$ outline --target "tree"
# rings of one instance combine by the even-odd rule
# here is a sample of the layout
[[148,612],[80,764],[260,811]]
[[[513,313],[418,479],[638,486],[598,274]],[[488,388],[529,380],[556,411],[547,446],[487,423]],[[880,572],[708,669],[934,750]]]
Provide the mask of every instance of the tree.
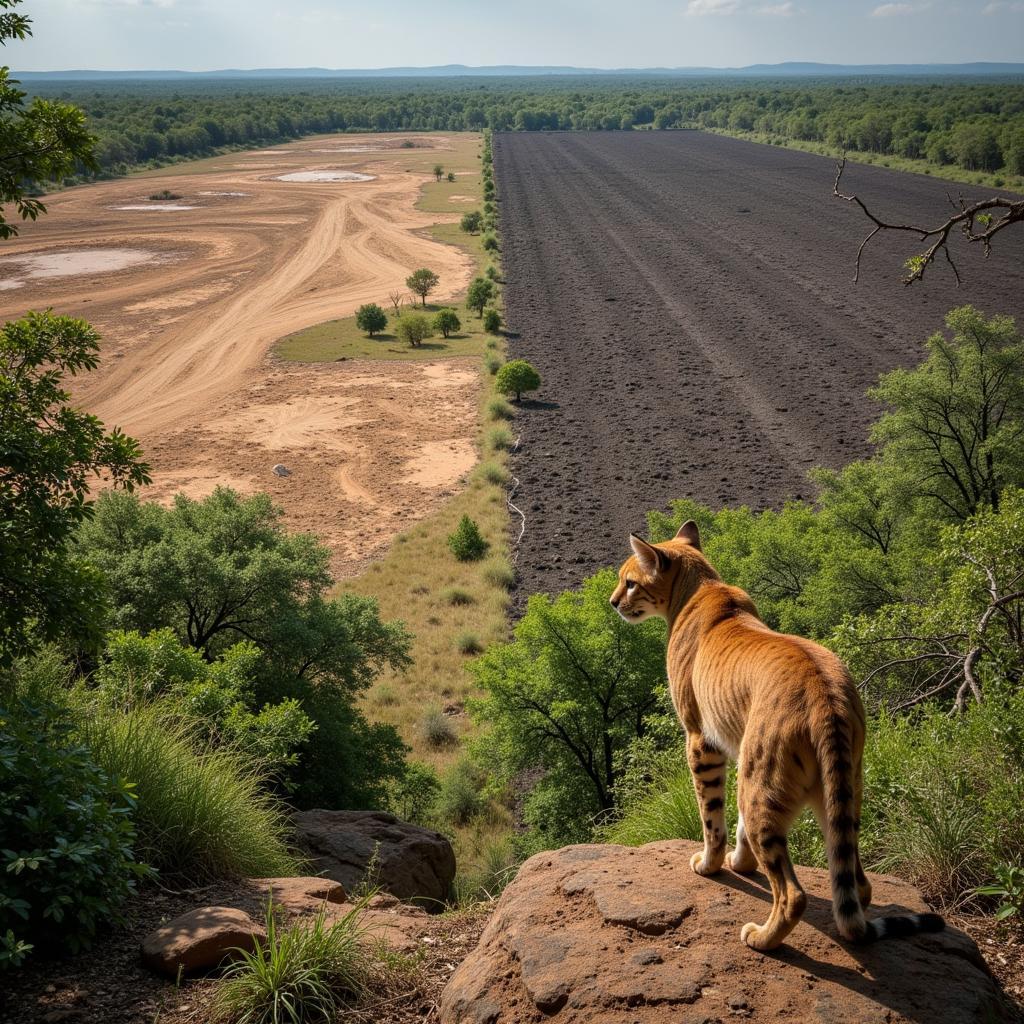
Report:
[[538,816],[547,819],[548,838],[557,842],[586,840],[595,815],[615,807],[615,789],[622,772],[621,754],[635,738],[645,733],[644,718],[657,704],[657,691],[664,678],[664,629],[657,620],[630,627],[614,611],[607,600],[617,580],[614,570],[605,570],[585,581],[580,590],[553,597],[542,594],[532,596],[510,643],[493,645],[470,667],[485,695],[469,704],[473,717],[491,729],[477,749],[499,779],[510,780],[523,770],[543,771],[527,798],[527,819],[539,825]]
[[404,294],[398,291],[389,293],[388,298],[393,307],[393,313],[395,317],[400,315],[402,304],[405,298]]
[[399,340],[406,342],[412,347],[419,347],[425,339],[429,338],[432,333],[430,323],[423,314],[408,313],[400,317],[395,326],[395,333]]
[[357,326],[371,337],[376,333],[384,330],[387,325],[388,319],[383,309],[375,303],[361,305],[356,312],[356,320]]
[[477,277],[471,282],[467,294],[467,307],[476,311],[478,316],[482,318],[484,308],[494,295],[494,285],[489,279]]
[[540,386],[541,380],[537,371],[530,363],[524,360],[518,359],[506,363],[498,370],[496,378],[496,387],[502,393],[515,395],[515,401],[520,402],[523,392],[536,390]]
[[77,527],[91,515],[93,507],[89,494],[91,478],[105,476],[111,486],[131,489],[150,480],[137,443],[116,429],[107,433],[98,418],[75,409],[63,380],[98,366],[99,335],[84,321],[46,313],[31,313],[0,328],[0,666],[9,666],[15,657],[31,651],[39,642],[68,636],[84,643],[97,635],[100,623],[102,585],[95,571],[67,547]]
[[437,181],[440,182],[445,173],[442,164],[435,164],[433,169],[433,173]]
[[[4,204],[12,204],[21,218],[34,220],[47,209],[40,200],[28,194],[35,183],[62,178],[79,166],[90,171],[98,167],[94,155],[95,140],[86,128],[85,117],[80,109],[65,103],[36,98],[26,107],[25,92],[17,88],[19,83],[10,77],[10,68],[6,66],[0,68],[0,240],[17,235],[17,227],[8,222],[3,210]],[[22,0],[0,0],[0,46],[13,39],[22,40],[31,35],[30,19],[13,11]]]
[[212,664],[243,640],[255,645],[260,657],[253,665],[252,709],[294,700],[317,727],[308,740],[307,754],[293,774],[296,801],[304,806],[380,806],[389,779],[401,776],[404,747],[392,727],[367,723],[356,704],[382,667],[407,665],[409,637],[401,623],[383,623],[374,600],[350,594],[330,599],[329,551],[309,535],[288,533],[281,524],[282,511],[263,493],[244,499],[228,488],[219,488],[199,502],[178,494],[171,508],[141,502],[132,494],[106,493],[97,501],[94,517],[80,528],[77,551],[104,573],[112,600],[111,625],[145,634],[167,627]]
[[482,214],[478,211],[470,211],[463,214],[460,223],[461,230],[468,233],[474,234],[480,231],[482,223]]
[[487,234],[483,239],[481,244],[484,250],[490,252],[498,251],[499,245],[496,237],[492,234]]
[[490,308],[486,310],[483,320],[484,320],[483,326],[486,331],[493,334],[497,334],[500,330],[502,323],[501,315],[497,309]]
[[449,183],[454,183],[456,179],[454,172],[449,171],[446,176]]
[[406,286],[414,293],[420,296],[424,307],[426,306],[426,295],[435,290],[439,283],[438,275],[425,267],[414,271],[406,280]]
[[461,327],[461,322],[455,310],[450,308],[446,308],[438,311],[432,320],[431,325],[434,331],[438,331],[447,339],[451,333],[458,331]]
[[458,561],[477,561],[485,555],[490,546],[488,542],[484,539],[475,521],[467,515],[463,515],[456,529],[448,538],[448,545]]

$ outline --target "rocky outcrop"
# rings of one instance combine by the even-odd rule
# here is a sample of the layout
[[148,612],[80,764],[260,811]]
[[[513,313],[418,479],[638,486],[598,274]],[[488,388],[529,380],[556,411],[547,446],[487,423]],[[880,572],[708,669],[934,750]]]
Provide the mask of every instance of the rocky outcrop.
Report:
[[433,912],[442,911],[455,875],[455,859],[450,842],[440,833],[404,822],[385,812],[312,810],[296,813],[293,818],[298,843],[306,852],[315,871],[342,884],[350,892],[365,884],[376,887],[400,900],[414,902]]
[[[952,927],[941,933],[859,947],[839,942],[833,924],[827,871],[798,868],[809,899],[805,917],[782,948],[769,956],[750,950],[739,939],[742,924],[766,919],[772,900],[764,876],[740,876],[727,871],[708,879],[694,875],[688,864],[697,844],[674,840],[636,848],[607,845],[570,847],[530,858],[503,895],[476,948],[454,973],[441,1002],[442,1024],[529,1024],[549,1020],[611,1024],[711,1024],[735,1020],[889,1024],[942,1021],[954,1024],[1011,1019],[972,939]],[[904,881],[873,875],[874,903],[869,916],[927,908],[919,893]]]
[[143,962],[153,970],[174,978],[180,973],[191,974],[210,969],[218,965],[238,949],[253,950],[257,944],[266,940],[266,931],[241,909],[218,906],[207,906],[182,914],[153,931],[143,940],[141,951]]

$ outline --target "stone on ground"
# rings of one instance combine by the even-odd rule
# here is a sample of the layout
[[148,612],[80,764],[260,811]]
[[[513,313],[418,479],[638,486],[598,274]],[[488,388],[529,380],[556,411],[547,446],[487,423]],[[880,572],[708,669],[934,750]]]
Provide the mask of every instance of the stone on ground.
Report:
[[293,819],[299,844],[306,851],[314,869],[329,879],[339,882],[351,893],[364,885],[377,888],[401,900],[415,902],[434,912],[442,911],[455,875],[455,859],[450,842],[440,833],[404,822],[385,812],[311,810],[296,813]]
[[[797,871],[809,897],[806,915],[781,948],[768,956],[751,950],[738,937],[743,923],[766,920],[772,899],[763,875],[741,876],[725,870],[715,878],[700,878],[688,866],[697,844],[680,840],[633,848],[610,845],[575,846],[531,857],[504,893],[476,948],[454,973],[441,1001],[442,1024],[536,1024],[548,1020],[610,1024],[709,1024],[739,1020],[879,1024],[1012,1020],[973,941],[957,929],[862,947],[839,942],[833,924],[827,871],[800,867]],[[873,875],[874,901],[867,916],[928,910],[917,889],[895,878]]]
[[181,971],[188,974],[216,967],[235,949],[253,950],[257,944],[266,940],[266,930],[241,909],[218,906],[208,906],[195,909],[177,917],[151,932],[142,942],[141,952],[144,963],[157,972],[174,977]]

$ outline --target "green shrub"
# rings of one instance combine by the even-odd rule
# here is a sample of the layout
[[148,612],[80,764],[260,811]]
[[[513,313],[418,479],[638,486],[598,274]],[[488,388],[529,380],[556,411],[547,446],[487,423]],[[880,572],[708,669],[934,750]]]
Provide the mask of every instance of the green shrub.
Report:
[[0,969],[17,966],[32,948],[78,951],[90,945],[100,924],[121,922],[120,907],[147,869],[137,862],[133,849],[135,834],[132,819],[134,804],[132,789],[121,774],[104,771],[74,735],[69,711],[56,706],[21,702],[8,708],[0,705]]
[[430,747],[441,748],[458,744],[458,734],[449,717],[436,705],[428,708],[421,722],[420,731],[422,738]]
[[397,338],[415,348],[420,346],[422,342],[433,335],[430,322],[425,315],[414,313],[405,313],[397,320],[395,326],[395,334]]
[[373,971],[366,926],[360,921],[366,900],[357,904],[340,919],[328,925],[325,909],[321,909],[314,918],[283,927],[278,923],[272,905],[268,905],[266,916],[267,940],[252,951],[240,951],[238,958],[229,964],[214,991],[211,1016],[213,1020],[241,1024],[303,1024],[335,1020],[339,1012],[360,1002],[368,990]]
[[483,538],[475,521],[467,515],[463,515],[455,531],[448,538],[448,545],[458,561],[476,561],[482,559],[491,545]]
[[514,438],[511,432],[505,427],[493,427],[486,435],[486,443],[487,447],[494,451],[509,450],[512,446],[514,442]]
[[497,375],[502,368],[503,362],[500,356],[493,353],[486,353],[484,359],[484,369],[491,375]]
[[521,401],[523,392],[535,390],[540,387],[541,380],[539,374],[533,366],[525,360],[517,359],[504,364],[498,372],[495,384],[498,391],[505,394],[514,395],[517,402]]
[[442,823],[451,826],[464,826],[484,809],[485,803],[482,793],[483,779],[481,772],[470,760],[463,758],[454,764],[443,777],[434,807],[435,814]]
[[496,334],[500,331],[502,324],[502,317],[498,310],[492,308],[486,310],[484,315],[483,322],[484,329],[491,334]]
[[284,809],[265,789],[266,774],[250,755],[230,747],[212,748],[203,741],[195,726],[184,721],[161,701],[120,713],[104,708],[84,718],[82,735],[97,761],[109,775],[131,781],[137,800],[135,816],[137,832],[136,850],[141,859],[165,873],[191,881],[225,877],[266,877],[295,875],[298,865],[286,847],[289,828]]
[[481,466],[479,471],[482,478],[488,483],[501,486],[505,485],[508,481],[509,476],[508,471],[501,466],[494,462],[488,462]]
[[420,762],[410,761],[407,765],[404,775],[393,784],[390,790],[388,805],[390,810],[403,820],[423,825],[429,820],[430,814],[441,787],[438,777],[431,767]]
[[356,312],[356,323],[359,328],[367,333],[370,337],[386,328],[388,320],[386,313],[378,304],[370,303],[359,307]]
[[999,904],[995,913],[996,920],[1005,921],[1012,920],[1019,925],[1024,923],[1024,864],[1003,864],[996,867],[994,872],[996,881],[975,889],[975,895],[998,898]]
[[460,654],[467,655],[473,655],[481,653],[484,648],[477,634],[467,631],[458,635],[456,639],[456,647]]
[[431,322],[431,326],[433,330],[439,332],[447,339],[453,332],[457,332],[461,327],[461,322],[455,310],[450,308],[445,308],[438,311],[433,318]]
[[462,588],[452,587],[443,591],[440,598],[446,603],[452,606],[467,606],[476,602],[472,594]]
[[495,266],[490,265],[486,268],[485,275],[488,279],[494,282],[498,281],[500,276],[498,271]]
[[478,211],[470,211],[463,214],[460,223],[460,227],[462,231],[473,234],[479,232],[482,222],[482,214]]
[[453,885],[453,901],[456,906],[465,907],[482,902],[495,900],[515,876],[523,859],[514,842],[506,835],[489,841],[484,845],[472,867],[458,872]]
[[490,252],[497,251],[499,247],[497,239],[493,234],[486,234],[481,243],[484,250]]

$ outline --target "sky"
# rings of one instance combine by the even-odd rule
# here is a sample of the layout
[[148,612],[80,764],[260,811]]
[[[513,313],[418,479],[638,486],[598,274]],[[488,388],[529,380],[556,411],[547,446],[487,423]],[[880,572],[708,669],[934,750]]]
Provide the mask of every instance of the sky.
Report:
[[34,39],[10,44],[0,59],[17,70],[112,69],[209,70],[227,68],[294,67],[366,68],[460,64],[565,65],[599,67],[707,66],[724,67],[797,60],[836,63],[913,63],[1024,60],[1024,0],[905,0],[879,3],[874,0],[628,0],[436,0],[188,0],[26,0],[21,9],[34,20]]

